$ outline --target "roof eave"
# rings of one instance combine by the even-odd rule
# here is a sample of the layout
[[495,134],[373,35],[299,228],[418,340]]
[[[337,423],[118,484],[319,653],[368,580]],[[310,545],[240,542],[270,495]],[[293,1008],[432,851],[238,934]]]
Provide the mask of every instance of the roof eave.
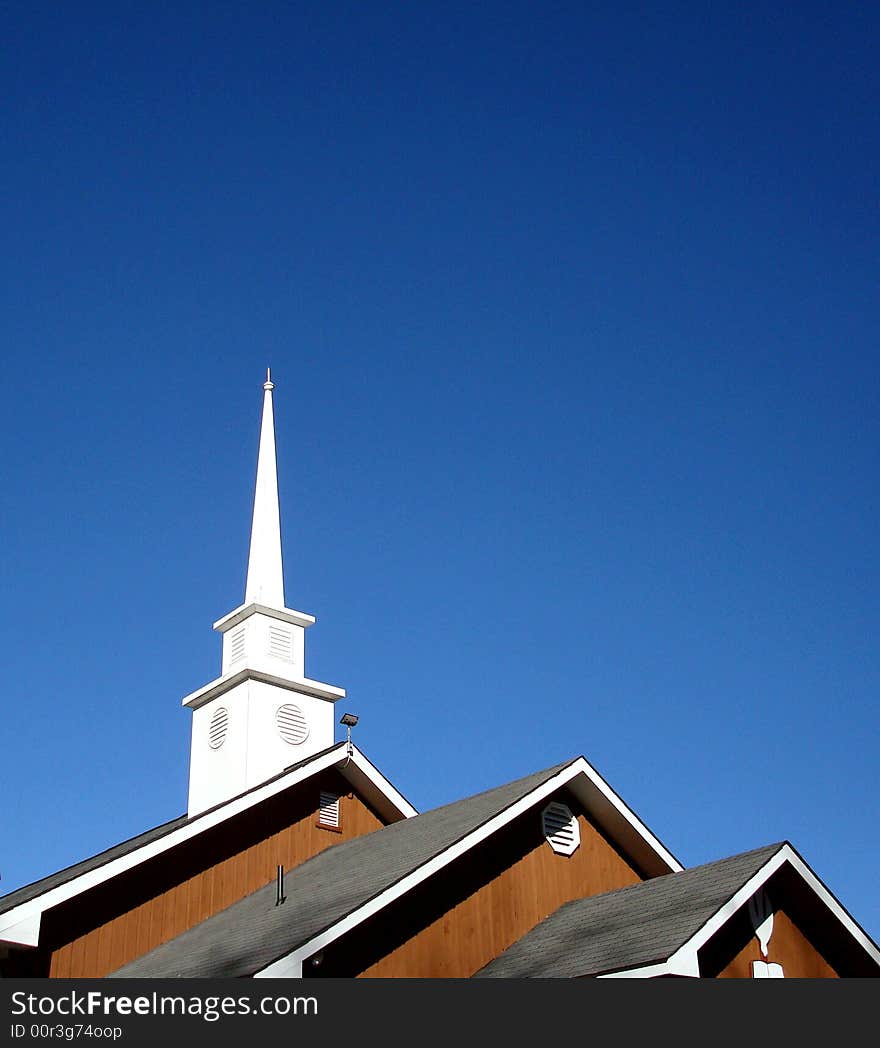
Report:
[[664,960],[615,971],[600,973],[596,978],[646,978],[677,977],[696,978],[700,977],[699,965],[696,953],[679,956],[674,956]]
[[785,864],[789,864],[806,883],[832,917],[879,969],[880,967],[880,950],[801,857],[789,842],[784,842],[759,870],[754,873],[739,890],[706,921],[702,927],[673,953],[669,960],[673,963],[690,963],[689,958],[697,960],[699,951],[738,910]]
[[649,873],[652,868],[661,873],[679,872],[684,868],[657,840],[584,758],[580,756],[527,794],[486,821],[449,847],[417,867],[307,940],[294,946],[253,974],[258,978],[295,978],[301,974],[303,961],[333,942],[430,877],[522,814],[562,788],[571,789],[592,816],[623,837],[635,851],[641,864]]
[[0,914],[0,943],[18,946],[38,946],[42,913],[99,885],[184,842],[275,795],[331,768],[336,768],[355,788],[364,792],[367,799],[382,817],[390,821],[415,816],[416,810],[356,747],[341,743],[328,750],[318,758],[214,807],[171,829],[164,835],[54,886]]

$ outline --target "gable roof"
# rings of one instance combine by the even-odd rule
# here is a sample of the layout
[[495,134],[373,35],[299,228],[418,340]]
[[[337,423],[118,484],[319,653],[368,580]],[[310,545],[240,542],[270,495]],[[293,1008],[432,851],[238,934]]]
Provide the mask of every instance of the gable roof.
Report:
[[378,896],[383,891],[452,846],[551,779],[568,765],[561,764],[328,848],[288,873],[285,879],[285,903],[276,906],[276,886],[274,881],[168,942],[112,973],[110,977],[238,977],[254,974]]
[[641,967],[663,962],[692,937],[783,845],[775,844],[728,858],[565,904],[479,971],[474,977],[505,978],[571,978]]
[[880,951],[833,897],[788,842],[781,842],[599,895],[568,902],[475,974],[476,978],[563,978],[618,975],[637,976],[665,974],[700,975],[697,952],[783,864],[787,864],[824,903],[823,912],[849,933],[853,949],[860,951],[861,963],[880,967]]
[[387,818],[408,818],[416,811],[357,748],[342,742],[317,753],[237,796],[193,817],[182,815],[73,865],[0,897],[0,942],[31,946],[38,945],[42,912],[127,870],[199,834],[281,792],[329,768],[335,768]]
[[585,802],[586,811],[599,815],[620,834],[635,851],[651,849],[652,863],[665,872],[682,868],[584,760],[580,757],[327,849],[290,872],[285,881],[285,903],[277,907],[274,881],[111,975],[125,977],[235,977],[247,975],[274,976],[297,973],[303,956],[311,955],[381,909],[563,786]]
[[157,826],[103,851],[10,892],[0,897],[0,918],[5,913],[53,889],[58,887],[157,840],[185,825],[190,821],[185,814]]

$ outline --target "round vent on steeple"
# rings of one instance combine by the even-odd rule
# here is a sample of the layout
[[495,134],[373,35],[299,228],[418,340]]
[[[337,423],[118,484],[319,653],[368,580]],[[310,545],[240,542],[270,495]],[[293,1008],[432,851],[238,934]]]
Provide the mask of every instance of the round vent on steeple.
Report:
[[298,745],[304,742],[309,734],[309,726],[303,713],[298,707],[292,704],[284,704],[277,709],[275,720],[281,738],[290,745]]
[[208,741],[210,748],[217,750],[223,743],[227,734],[228,722],[228,713],[227,709],[221,706],[216,709],[213,714],[208,729]]

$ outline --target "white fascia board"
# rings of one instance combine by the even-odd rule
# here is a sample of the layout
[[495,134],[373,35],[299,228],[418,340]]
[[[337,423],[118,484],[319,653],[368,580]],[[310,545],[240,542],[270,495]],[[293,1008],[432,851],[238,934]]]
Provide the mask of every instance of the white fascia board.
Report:
[[583,757],[579,757],[576,763],[584,778],[575,778],[570,785],[571,792],[579,799],[587,811],[594,815],[605,829],[622,829],[630,839],[626,843],[638,853],[635,857],[648,867],[648,873],[652,876],[681,871],[685,868],[662,844],[603,778]]
[[[410,818],[418,814],[417,810],[378,770],[361,752],[353,748],[350,761],[342,761],[337,769],[353,786],[375,804],[382,814],[401,815],[405,818]],[[386,811],[389,804],[392,811]]]
[[880,965],[880,950],[877,946],[868,936],[792,847],[787,844],[783,847],[787,854],[788,860],[795,869],[815,892],[846,930],[860,945],[876,964]]
[[256,613],[306,628],[314,624],[316,620],[314,616],[288,608],[274,608],[257,603],[252,603],[241,605],[214,623],[212,628],[220,633],[224,633],[245,619]]
[[268,968],[254,974],[253,978],[294,979],[302,978],[302,974],[304,963],[303,959],[297,954],[289,954],[274,963]]
[[596,977],[602,979],[625,978],[657,978],[668,974],[666,962],[659,963],[636,968],[600,974]]
[[37,940],[20,944],[38,946],[39,922],[42,913],[163,853],[279,793],[329,768],[342,764],[356,767],[405,819],[417,813],[354,746],[350,755],[343,746],[337,746],[306,766],[254,789],[198,816],[184,825],[162,837],[70,880],[0,915],[0,942],[13,935],[33,936],[35,927]]
[[[378,895],[302,945],[255,974],[255,978],[297,977],[293,974],[309,956],[322,949],[439,871],[546,798],[584,775],[604,787],[609,801],[616,801],[623,814],[640,828],[647,839],[654,839],[583,758],[579,757],[564,769],[438,855],[390,886]],[[683,868],[663,850],[677,871]]]
[[259,681],[295,692],[303,693],[335,703],[347,695],[344,689],[306,678],[292,678],[282,677],[249,667],[245,667],[231,674],[219,677],[181,699],[181,705],[195,709],[248,679]]
[[655,978],[667,976],[673,976],[699,978],[699,969],[695,954],[691,957],[681,958],[674,961],[671,958],[665,961],[630,969],[601,974],[596,978]]
[[738,891],[685,943],[670,956],[669,963],[687,963],[687,958],[690,954],[696,962],[698,952],[741,907],[786,863],[792,866],[845,929],[859,944],[878,966],[880,966],[880,951],[831,893],[789,844],[785,843],[749,881]]
[[31,947],[38,947],[42,912],[37,912],[27,916],[10,926],[4,926],[0,932],[0,943]]

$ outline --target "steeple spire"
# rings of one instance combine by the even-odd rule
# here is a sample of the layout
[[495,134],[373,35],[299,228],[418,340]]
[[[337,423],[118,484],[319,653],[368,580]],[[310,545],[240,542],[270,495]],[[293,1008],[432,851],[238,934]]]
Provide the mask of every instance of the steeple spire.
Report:
[[313,616],[285,607],[284,597],[271,373],[266,371],[250,545],[244,603],[212,624],[222,637],[221,676],[184,697],[181,704],[193,710],[188,812],[191,817],[262,783],[291,765],[334,745],[335,727],[334,703],[346,697],[343,689],[305,677],[305,630],[316,622]]
[[267,377],[263,387],[264,392],[261,429],[244,604],[256,603],[273,608],[285,608],[284,596],[280,522],[274,426],[271,372],[267,367]]

